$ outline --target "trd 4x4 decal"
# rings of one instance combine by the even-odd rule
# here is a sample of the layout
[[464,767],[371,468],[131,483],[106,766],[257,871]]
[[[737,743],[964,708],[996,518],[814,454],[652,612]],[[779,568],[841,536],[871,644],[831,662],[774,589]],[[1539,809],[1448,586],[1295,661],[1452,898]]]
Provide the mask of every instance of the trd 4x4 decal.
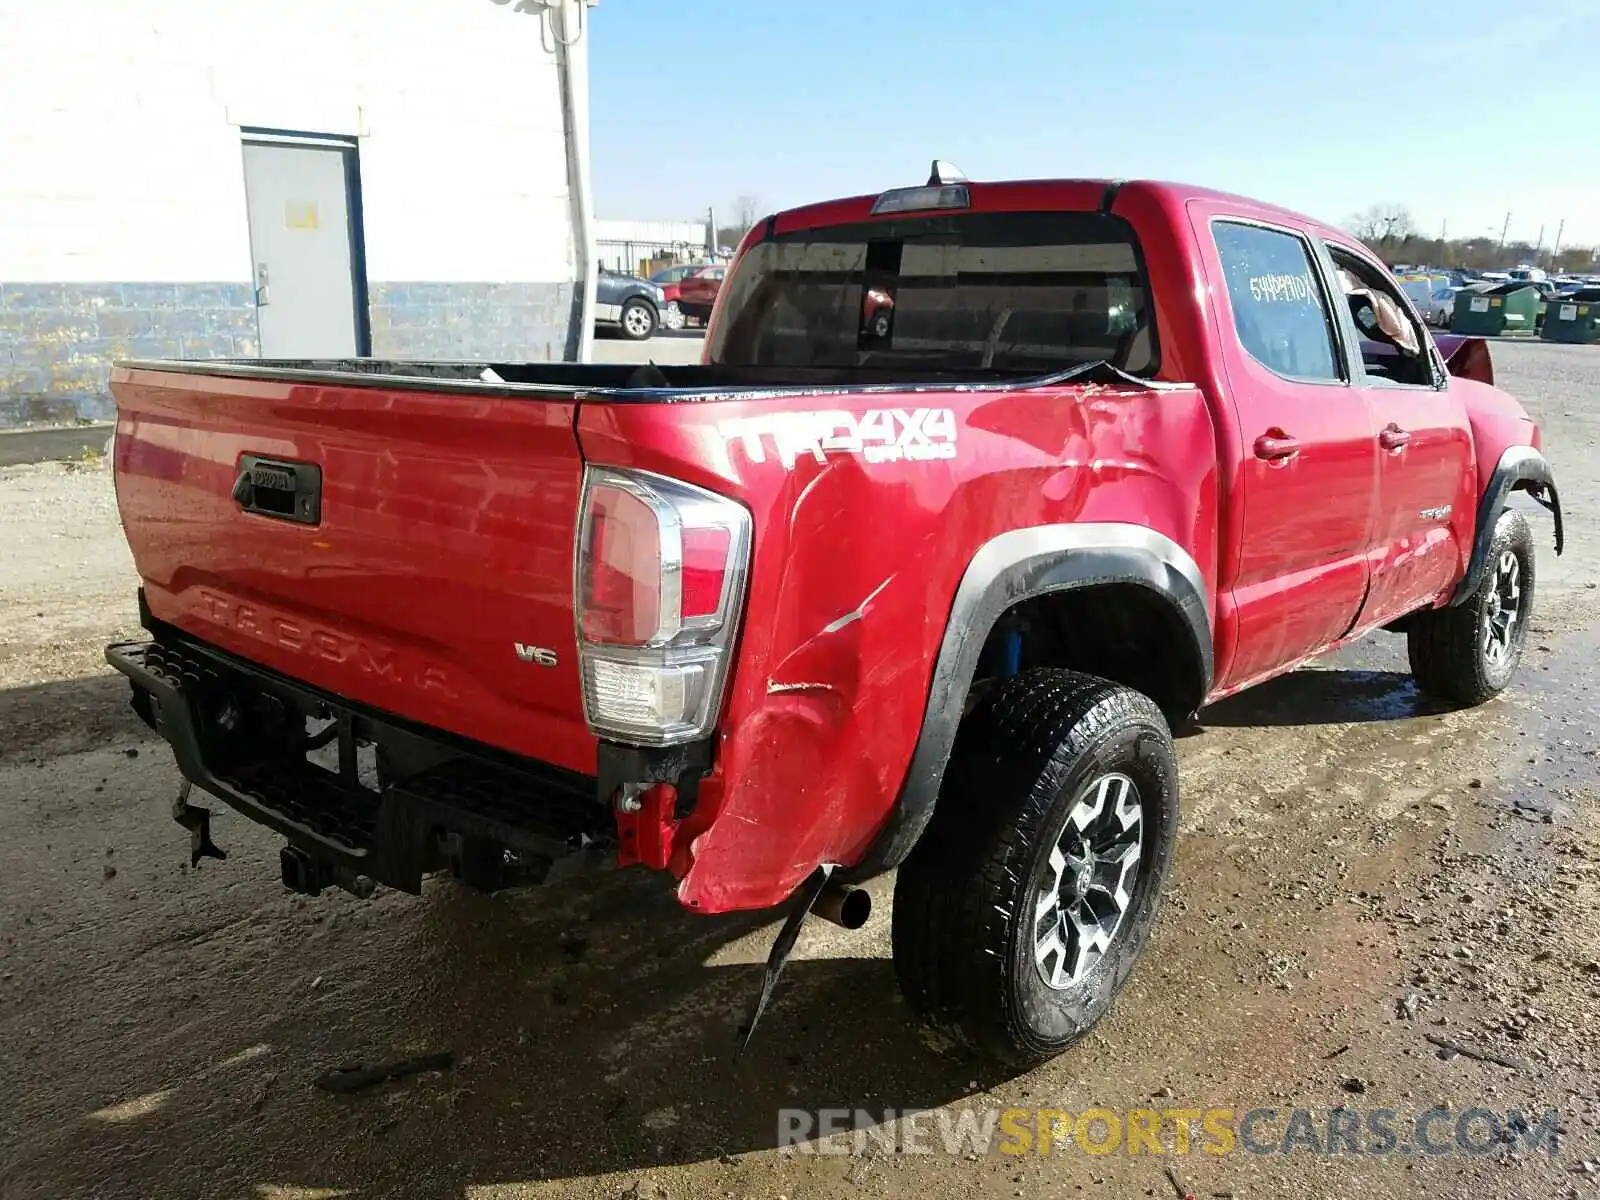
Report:
[[823,463],[829,453],[859,454],[872,463],[953,459],[956,452],[956,423],[952,409],[919,408],[915,409],[876,409],[857,414],[841,410],[777,413],[721,422],[717,429],[726,442],[741,441],[747,456],[755,463],[764,463],[772,450],[785,468],[790,470],[803,455]]

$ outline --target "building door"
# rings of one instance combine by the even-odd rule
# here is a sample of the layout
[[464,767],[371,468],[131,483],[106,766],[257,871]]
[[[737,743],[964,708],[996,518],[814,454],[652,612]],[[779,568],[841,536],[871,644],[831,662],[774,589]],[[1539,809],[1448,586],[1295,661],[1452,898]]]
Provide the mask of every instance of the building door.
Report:
[[364,271],[360,253],[358,177],[353,143],[310,139],[256,140],[248,137],[244,145],[245,181],[261,352],[267,358],[314,358],[349,357],[367,352]]

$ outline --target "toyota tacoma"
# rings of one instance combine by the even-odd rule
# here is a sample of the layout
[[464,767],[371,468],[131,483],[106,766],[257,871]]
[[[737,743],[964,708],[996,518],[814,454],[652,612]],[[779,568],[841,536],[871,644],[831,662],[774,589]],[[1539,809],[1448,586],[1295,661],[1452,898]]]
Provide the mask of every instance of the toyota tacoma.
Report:
[[1431,335],[1380,259],[1339,230],[1265,204],[1170,183],[1067,180],[974,183],[938,163],[928,184],[783,211],[755,225],[729,268],[697,366],[331,361],[124,362],[114,367],[116,488],[149,639],[108,648],[140,714],[170,742],[185,782],[174,807],[196,858],[223,855],[195,788],[282,834],[281,878],[296,891],[406,889],[443,870],[484,889],[557,879],[587,865],[642,865],[667,873],[683,906],[704,914],[791,904],[754,1016],[808,911],[858,925],[867,905],[857,882],[897,867],[891,928],[896,976],[916,1013],[963,1042],[1013,1065],[1060,1053],[1103,1014],[1146,943],[1174,850],[1179,788],[1171,730],[1211,703],[1381,627],[1404,633],[1419,688],[1456,705],[1479,704],[1507,687],[1523,653],[1535,594],[1535,548],[1517,491],[1561,512],[1535,423],[1494,381],[1483,341]]

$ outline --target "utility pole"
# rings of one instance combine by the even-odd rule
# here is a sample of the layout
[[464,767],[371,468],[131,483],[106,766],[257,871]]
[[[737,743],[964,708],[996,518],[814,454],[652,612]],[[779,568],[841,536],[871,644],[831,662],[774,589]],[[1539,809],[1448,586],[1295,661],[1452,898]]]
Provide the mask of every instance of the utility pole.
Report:
[[589,146],[589,80],[587,50],[584,40],[586,13],[592,0],[527,0],[512,11],[532,14],[541,22],[540,45],[555,58],[566,148],[569,213],[572,229],[576,280],[570,327],[563,357],[567,361],[585,363],[592,361],[593,325],[598,279],[598,257],[594,221]]
[[1551,255],[1551,270],[1557,269],[1560,250],[1560,246],[1564,230],[1564,218],[1562,218],[1558,224],[1558,228],[1552,250]]
[[714,207],[708,207],[707,214],[708,218],[707,227],[707,258],[714,258],[718,249]]
[[1508,211],[1505,218],[1497,250],[1503,251],[1509,228],[1509,224],[1512,213]]

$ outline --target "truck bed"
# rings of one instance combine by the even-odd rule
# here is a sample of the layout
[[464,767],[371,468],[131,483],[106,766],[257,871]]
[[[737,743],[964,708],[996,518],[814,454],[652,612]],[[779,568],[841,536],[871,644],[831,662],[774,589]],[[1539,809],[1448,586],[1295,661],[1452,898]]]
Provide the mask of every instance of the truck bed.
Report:
[[1041,386],[1081,377],[1111,377],[1126,382],[1134,379],[1103,363],[1086,364],[1044,376],[1002,370],[926,370],[908,375],[901,366],[892,372],[864,368],[727,366],[718,364],[664,365],[482,362],[462,360],[308,359],[243,358],[198,360],[127,360],[115,364],[118,372],[147,371],[228,378],[477,395],[523,397],[592,395],[612,402],[631,399],[656,403],[676,399],[758,398],[809,389],[833,392],[878,389],[899,392],[941,388]]
[[[870,371],[413,361],[251,360],[117,363],[111,382],[119,413],[115,450],[119,506],[152,617],[210,645],[357,702],[579,772],[595,771],[595,741],[584,722],[574,643],[573,557],[585,458],[578,409],[719,400],[716,413],[666,425],[686,461],[653,468],[666,473],[689,469],[718,423],[770,410],[769,400],[807,395],[1001,389],[1050,382],[987,372],[876,381]],[[242,502],[253,471],[265,470],[264,498],[305,508],[294,513]],[[625,461],[638,450],[609,446],[610,461]],[[271,489],[299,485],[303,498]]]

